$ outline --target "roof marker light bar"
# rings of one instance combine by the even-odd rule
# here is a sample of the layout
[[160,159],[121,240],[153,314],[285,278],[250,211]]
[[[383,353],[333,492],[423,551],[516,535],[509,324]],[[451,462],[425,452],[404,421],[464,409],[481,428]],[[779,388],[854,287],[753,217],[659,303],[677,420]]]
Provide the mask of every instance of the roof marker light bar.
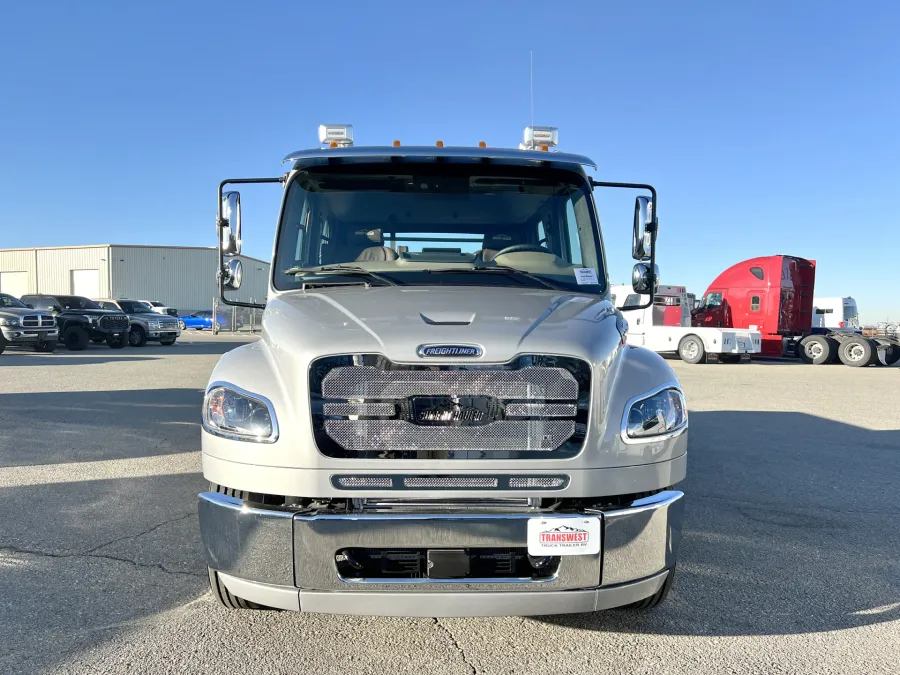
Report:
[[320,144],[327,145],[334,147],[348,147],[353,145],[353,129],[352,125],[346,124],[324,124],[319,126],[318,131],[319,140]]
[[520,144],[520,149],[529,150],[540,149],[547,150],[558,145],[558,127],[534,126],[525,127],[523,143]]

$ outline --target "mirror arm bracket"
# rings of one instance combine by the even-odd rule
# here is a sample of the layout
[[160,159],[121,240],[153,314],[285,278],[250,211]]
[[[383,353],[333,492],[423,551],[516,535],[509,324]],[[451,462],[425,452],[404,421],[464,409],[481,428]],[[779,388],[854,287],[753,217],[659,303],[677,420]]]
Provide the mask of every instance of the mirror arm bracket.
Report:
[[[220,230],[227,225],[227,221],[223,218],[222,205],[223,192],[226,185],[235,184],[284,183],[288,174],[277,177],[257,178],[240,178],[226,179],[220,182],[218,186],[217,212],[216,219],[217,229]],[[219,289],[219,296],[222,303],[231,306],[261,309],[265,309],[265,304],[243,302],[230,300],[225,297],[225,256],[222,251],[221,236],[218,236],[219,242],[217,246],[218,252],[218,267],[217,278]]]

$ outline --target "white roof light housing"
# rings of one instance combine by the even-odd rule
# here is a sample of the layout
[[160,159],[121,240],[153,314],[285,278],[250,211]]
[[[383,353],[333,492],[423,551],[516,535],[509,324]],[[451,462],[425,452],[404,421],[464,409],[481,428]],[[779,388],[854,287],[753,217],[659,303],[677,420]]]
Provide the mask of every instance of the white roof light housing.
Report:
[[348,147],[353,145],[353,129],[352,125],[346,124],[323,124],[319,126],[318,132],[320,144],[335,147]]
[[545,126],[527,126],[524,132],[524,139],[522,144],[520,144],[520,149],[532,150],[538,148],[551,148],[558,145],[558,128]]

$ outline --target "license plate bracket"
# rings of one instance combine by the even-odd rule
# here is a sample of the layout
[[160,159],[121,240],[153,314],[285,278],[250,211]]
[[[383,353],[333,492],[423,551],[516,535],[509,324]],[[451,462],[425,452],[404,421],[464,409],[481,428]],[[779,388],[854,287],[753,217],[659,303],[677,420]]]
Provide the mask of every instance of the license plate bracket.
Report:
[[427,554],[427,572],[428,578],[441,579],[464,578],[470,574],[470,559],[468,553],[463,549],[428,549]]

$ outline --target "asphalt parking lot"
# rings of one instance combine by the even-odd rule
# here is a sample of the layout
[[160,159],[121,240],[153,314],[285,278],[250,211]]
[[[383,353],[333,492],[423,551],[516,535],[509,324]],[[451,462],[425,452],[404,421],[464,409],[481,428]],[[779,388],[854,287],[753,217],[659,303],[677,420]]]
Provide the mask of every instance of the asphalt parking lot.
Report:
[[210,598],[196,520],[196,494],[206,487],[200,472],[198,420],[203,387],[219,355],[247,338],[191,334],[174,347],[115,350],[93,345],[85,352],[42,355],[10,349],[0,357],[0,667],[2,673],[346,673],[897,673],[900,646],[900,368],[817,367],[780,363],[690,366],[672,362],[686,389],[691,417],[687,512],[677,582],[666,604],[649,612],[615,610],[597,614],[519,619],[398,619],[225,611]]

